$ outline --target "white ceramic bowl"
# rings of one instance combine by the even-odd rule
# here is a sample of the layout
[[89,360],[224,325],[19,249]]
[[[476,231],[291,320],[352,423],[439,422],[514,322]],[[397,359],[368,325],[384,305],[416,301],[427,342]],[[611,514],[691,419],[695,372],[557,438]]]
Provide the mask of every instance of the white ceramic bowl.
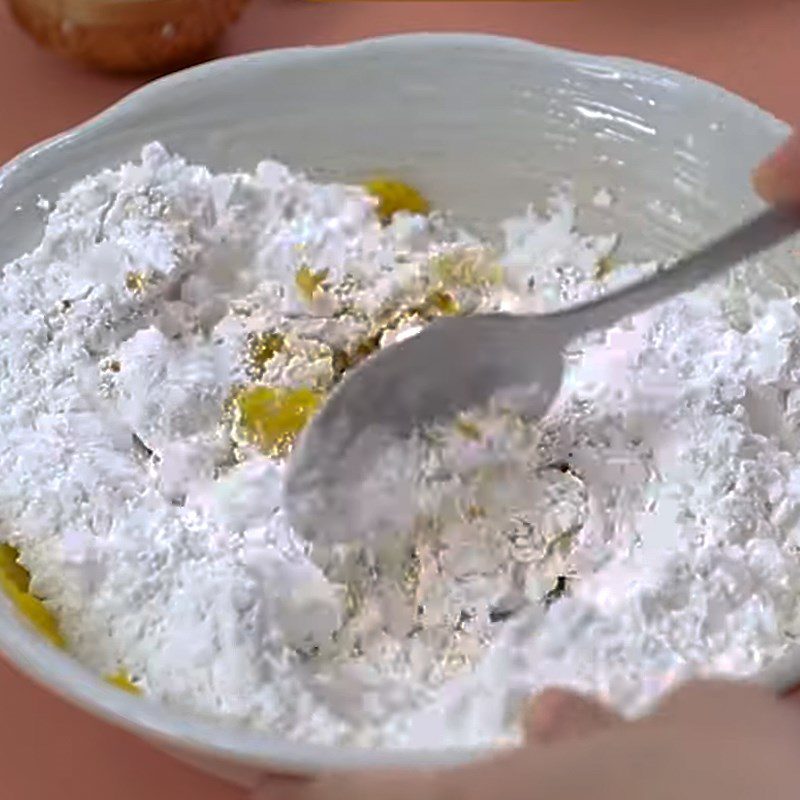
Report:
[[[0,265],[34,245],[40,232],[42,215],[35,206],[38,196],[52,197],[88,173],[136,156],[143,143],[157,139],[185,156],[218,169],[249,168],[268,155],[323,177],[356,180],[377,171],[401,176],[420,186],[437,206],[450,208],[467,220],[489,223],[545,199],[552,184],[571,178],[578,200],[588,203],[581,222],[589,231],[620,230],[626,254],[639,258],[670,255],[732,223],[759,205],[749,189],[748,174],[752,166],[784,137],[788,128],[764,112],[719,88],[666,69],[625,60],[582,55],[491,36],[412,35],[327,48],[280,50],[218,61],[153,83],[83,126],[24,153],[0,172]],[[473,751],[371,751],[290,743],[267,735],[200,721],[109,687],[65,655],[50,648],[19,622],[6,598],[0,598],[0,649],[24,672],[92,713],[123,726],[209,769],[246,780],[258,768],[302,773],[347,767],[454,764],[474,757]],[[611,190],[617,201],[606,210],[587,202],[601,186]]]

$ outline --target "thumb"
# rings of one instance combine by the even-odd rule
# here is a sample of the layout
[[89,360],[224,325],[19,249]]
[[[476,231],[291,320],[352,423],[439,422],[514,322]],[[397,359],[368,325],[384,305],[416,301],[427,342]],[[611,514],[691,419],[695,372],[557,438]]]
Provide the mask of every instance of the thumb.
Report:
[[579,738],[623,723],[624,719],[614,711],[589,698],[563,690],[553,689],[542,692],[533,698],[524,719],[526,740],[533,744],[551,744],[573,738]]
[[795,132],[786,143],[760,165],[753,174],[753,184],[757,192],[769,203],[779,205],[800,206],[800,132]]

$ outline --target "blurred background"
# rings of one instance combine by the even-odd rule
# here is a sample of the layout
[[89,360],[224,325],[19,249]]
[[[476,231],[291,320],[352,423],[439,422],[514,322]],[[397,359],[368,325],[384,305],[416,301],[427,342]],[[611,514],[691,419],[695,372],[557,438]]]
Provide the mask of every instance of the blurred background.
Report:
[[[800,123],[800,0],[575,0],[571,2],[423,2],[415,0],[344,2],[333,0],[167,0],[175,19],[161,16],[162,0],[0,0],[0,164],[29,146],[88,118],[140,85],[179,64],[267,48],[334,43],[376,35],[415,31],[476,31],[529,38],[544,43],[585,51],[619,54],[668,65],[718,83],[791,122]],[[183,792],[195,800],[222,800],[239,797],[239,793],[156,752],[148,746],[87,717],[29,683],[0,660],[0,797],[18,800],[88,800],[160,798]]]

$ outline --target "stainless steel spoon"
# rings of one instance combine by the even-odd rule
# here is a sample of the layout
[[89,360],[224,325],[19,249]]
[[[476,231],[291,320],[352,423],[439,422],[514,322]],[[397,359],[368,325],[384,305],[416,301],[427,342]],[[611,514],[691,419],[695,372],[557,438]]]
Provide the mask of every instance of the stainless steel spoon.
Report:
[[533,419],[544,416],[559,391],[564,367],[563,349],[573,338],[608,326],[712,279],[746,259],[778,243],[800,229],[800,215],[772,208],[670,267],[640,281],[592,301],[546,315],[531,316],[498,314],[439,319],[414,336],[385,348],[348,374],[303,434],[288,463],[284,497],[292,525],[305,538],[330,542],[361,540],[379,535],[385,520],[372,516],[370,499],[361,489],[375,468],[380,449],[389,441],[408,437],[417,429],[446,419],[459,412],[484,405],[500,391],[526,388],[526,415]]

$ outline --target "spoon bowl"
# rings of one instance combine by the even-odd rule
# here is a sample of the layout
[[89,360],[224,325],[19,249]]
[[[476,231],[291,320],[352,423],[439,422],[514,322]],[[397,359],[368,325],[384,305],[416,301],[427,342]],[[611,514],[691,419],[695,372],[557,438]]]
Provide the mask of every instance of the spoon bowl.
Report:
[[[377,531],[397,529],[398,519],[383,519],[381,504],[359,501],[360,490],[374,471],[376,458],[398,440],[408,439],[418,428],[446,420],[461,411],[486,405],[492,398],[504,394],[527,418],[538,419],[544,416],[559,391],[563,369],[562,350],[570,339],[568,326],[555,324],[550,317],[491,314],[439,319],[415,335],[379,352],[349,373],[301,437],[289,463],[285,485],[293,525],[306,539],[333,542],[373,538]],[[403,488],[398,480],[394,487],[399,493]]]
[[[376,470],[387,472],[400,463],[380,463],[380,458],[399,440],[407,440],[416,430],[499,399],[530,420],[543,417],[560,390],[565,344],[583,333],[606,328],[625,317],[641,311],[710,280],[749,257],[780,242],[800,229],[800,215],[796,210],[770,209],[668,268],[614,292],[566,310],[544,315],[491,314],[437,320],[419,333],[376,354],[349,374],[306,430],[290,460],[285,485],[286,504],[294,528],[309,540],[333,542],[368,540],[397,529],[403,522],[393,516],[395,509],[413,509],[413,476],[392,473],[376,476]],[[392,504],[392,515],[364,486],[376,487],[381,483],[405,501]]]

